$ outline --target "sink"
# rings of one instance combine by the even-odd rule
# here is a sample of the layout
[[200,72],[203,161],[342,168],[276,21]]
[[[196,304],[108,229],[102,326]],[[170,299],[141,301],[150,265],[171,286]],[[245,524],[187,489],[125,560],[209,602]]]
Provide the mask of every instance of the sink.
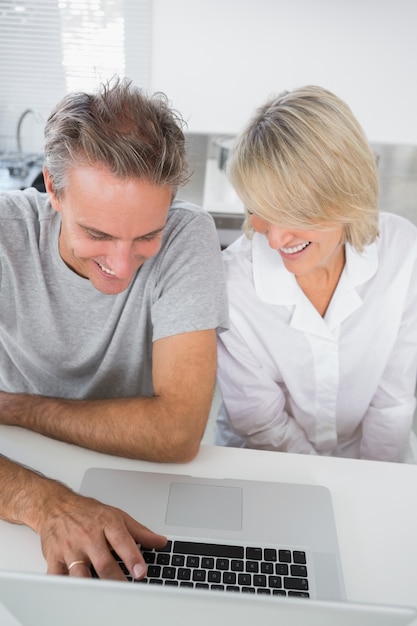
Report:
[[40,153],[8,152],[0,152],[0,191],[19,189],[23,189],[27,187],[34,187],[41,191],[45,191],[42,169],[43,167],[44,155]]

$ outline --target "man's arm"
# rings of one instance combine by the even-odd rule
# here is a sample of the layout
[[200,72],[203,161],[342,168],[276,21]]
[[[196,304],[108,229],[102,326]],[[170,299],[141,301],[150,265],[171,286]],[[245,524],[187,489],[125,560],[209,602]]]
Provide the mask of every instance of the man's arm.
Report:
[[216,330],[206,330],[185,333],[157,340],[153,345],[153,365],[152,369],[154,392],[152,397],[121,398],[104,400],[69,400],[22,394],[0,393],[0,423],[20,426],[50,437],[109,454],[160,462],[187,462],[197,454],[206,425],[214,390],[216,371]]
[[[7,458],[0,456],[0,518],[13,523],[26,524],[40,534],[43,553],[47,562],[48,573],[81,576],[86,577],[91,576],[89,564],[92,564],[100,577],[121,580],[126,579],[109,551],[113,548],[125,562],[133,577],[142,578],[146,572],[146,565],[136,543],[140,543],[147,547],[161,547],[165,545],[166,538],[151,531],[120,510],[103,504],[91,498],[86,498],[75,493],[59,482],[49,479],[15,463]],[[82,560],[69,571],[68,565]]]

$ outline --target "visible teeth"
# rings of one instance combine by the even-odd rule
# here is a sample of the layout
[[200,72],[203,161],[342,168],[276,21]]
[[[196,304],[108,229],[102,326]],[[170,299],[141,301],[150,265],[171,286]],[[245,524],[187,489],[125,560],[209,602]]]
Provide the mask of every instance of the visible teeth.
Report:
[[103,271],[108,274],[114,276],[115,274],[115,272],[105,267],[99,263],[98,264]]
[[286,254],[293,254],[302,250],[308,246],[310,242],[305,242],[301,244],[300,244],[297,246],[289,248],[281,248],[280,250]]

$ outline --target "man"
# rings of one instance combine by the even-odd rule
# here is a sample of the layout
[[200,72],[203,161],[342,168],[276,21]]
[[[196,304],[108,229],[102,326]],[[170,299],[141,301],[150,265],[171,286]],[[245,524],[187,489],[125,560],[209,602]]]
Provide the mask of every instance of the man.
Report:
[[[126,80],[117,80],[111,85],[103,85],[96,94],[75,93],[65,96],[50,115],[45,128],[45,195],[33,189],[0,194],[0,423],[23,427],[50,437],[110,454],[161,462],[187,462],[197,454],[211,404],[216,372],[216,330],[228,325],[219,245],[213,221],[205,211],[174,199],[177,190],[187,179],[184,137],[178,115],[169,108],[163,95],[147,97]],[[124,578],[109,550],[116,549],[134,577],[141,578],[147,569],[135,542],[161,547],[166,541],[120,511],[88,499],[5,458],[0,458],[0,516],[7,521],[27,524],[39,533],[49,573],[89,576],[91,563],[101,578]]]

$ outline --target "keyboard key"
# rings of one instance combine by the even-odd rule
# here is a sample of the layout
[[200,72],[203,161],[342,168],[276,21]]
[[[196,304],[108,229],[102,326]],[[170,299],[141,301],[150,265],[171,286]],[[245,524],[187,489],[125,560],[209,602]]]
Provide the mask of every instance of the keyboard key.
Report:
[[307,562],[306,557],[306,553],[299,550],[294,550],[293,555],[293,559],[294,563],[298,563],[301,565],[305,565]]
[[223,583],[226,585],[235,585],[236,581],[236,574],[233,572],[224,572],[223,575]]
[[257,561],[247,561],[246,564],[246,571],[252,573],[258,573],[259,569],[259,565]]
[[196,568],[200,566],[200,561],[199,557],[193,556],[188,556],[186,560],[186,566],[189,567]]
[[160,576],[161,570],[161,566],[151,565],[149,567],[148,565],[147,576],[147,577],[152,578],[159,578]]
[[306,555],[304,551],[294,551],[293,554],[293,559],[294,563],[306,565]]
[[275,549],[266,548],[264,551],[264,560],[267,561],[271,561],[275,562],[277,559],[277,550]]
[[252,560],[262,560],[263,558],[263,552],[261,548],[255,548],[247,547],[246,550],[246,558]]
[[147,564],[151,564],[155,563],[156,557],[156,556],[155,552],[149,552],[147,551],[142,553],[145,561]]
[[269,586],[273,588],[281,588],[282,586],[282,578],[279,576],[269,576],[268,579]]
[[266,574],[273,574],[274,572],[274,564],[271,562],[262,562],[261,565],[261,573]]
[[289,572],[289,568],[287,564],[279,563],[278,562],[275,566],[275,573],[278,575],[287,576]]
[[301,592],[293,591],[289,591],[288,594],[289,598],[290,596],[295,597],[300,597],[309,598],[310,596],[311,595],[307,592]]
[[202,557],[201,560],[201,567],[205,569],[214,569],[214,558],[210,557]]
[[192,573],[192,580],[198,582],[205,582],[206,580],[206,570],[198,569],[194,569]]
[[291,563],[292,559],[291,551],[289,550],[279,550],[278,555],[279,561],[283,563]]
[[230,566],[230,562],[229,559],[219,558],[216,561],[216,569],[223,570],[229,570]]
[[222,572],[213,570],[208,572],[208,579],[207,577],[208,582],[213,583],[220,583],[221,581],[221,573]]
[[170,563],[170,554],[166,553],[162,553],[157,555],[156,563],[159,565],[169,565]]
[[216,544],[210,544],[194,542],[178,541],[174,541],[174,552],[193,555],[208,556],[232,558],[244,558],[244,548],[241,546],[235,546]]
[[301,578],[286,578],[288,577],[284,578],[284,587],[285,589],[294,590],[307,591],[309,588],[307,579]]
[[163,567],[162,572],[162,578],[165,579],[174,579],[176,575],[176,568],[170,567]]
[[156,552],[172,552],[172,542],[170,539],[165,546],[156,550]]
[[191,578],[191,570],[187,568],[179,568],[177,571],[177,575],[178,579],[186,581],[189,581]]
[[266,580],[267,580],[265,575],[261,575],[255,574],[253,577],[253,585],[256,587],[266,587]]
[[290,569],[291,573],[291,576],[298,577],[307,577],[307,570],[306,566],[302,565],[291,565]]
[[240,586],[251,586],[252,584],[252,578],[251,574],[243,573],[245,574],[239,574],[238,577],[238,582]]

